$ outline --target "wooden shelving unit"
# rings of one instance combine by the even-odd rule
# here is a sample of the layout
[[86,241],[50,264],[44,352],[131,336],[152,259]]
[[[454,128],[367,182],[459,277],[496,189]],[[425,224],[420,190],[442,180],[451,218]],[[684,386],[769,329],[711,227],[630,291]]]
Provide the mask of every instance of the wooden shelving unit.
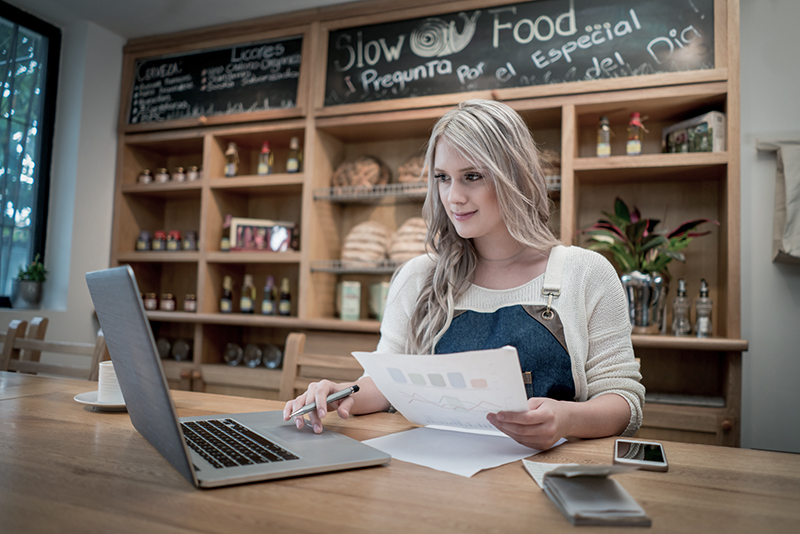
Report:
[[[467,9],[468,2],[453,2],[444,7],[418,5],[407,13],[379,2],[370,5],[369,16],[337,20],[338,8],[299,17],[292,31],[306,35],[298,108],[167,125],[120,127],[111,265],[131,263],[143,292],[175,293],[180,311],[184,294],[197,295],[198,312],[148,312],[156,337],[191,339],[195,351],[190,362],[164,361],[172,386],[275,398],[281,371],[226,367],[221,356],[227,342],[282,345],[289,331],[306,332],[308,351],[333,354],[375,349],[380,323],[367,319],[368,284],[391,279],[392,267],[385,265],[371,269],[337,264],[343,239],[355,225],[366,220],[379,221],[394,231],[409,217],[420,215],[425,186],[395,184],[369,191],[330,187],[333,171],[342,162],[368,153],[380,157],[393,171],[409,157],[423,150],[435,121],[457,101],[468,98],[498,98],[515,108],[525,118],[539,146],[561,153],[561,188],[550,195],[554,201],[553,228],[566,244],[584,244],[579,230],[596,221],[618,196],[663,220],[659,229],[673,228],[686,219],[703,217],[718,220],[721,225],[686,249],[687,263],[670,263],[672,279],[685,278],[690,296],[695,297],[701,277],[709,282],[714,303],[714,338],[633,335],[633,343],[648,389],[662,399],[710,398],[716,407],[647,402],[642,436],[738,446],[742,355],[748,343],[740,338],[738,4],[735,0],[716,0],[715,69],[530,87],[329,107],[321,106],[328,29]],[[291,221],[300,228],[300,250],[284,252],[220,252],[224,215]],[[233,276],[236,303],[244,274],[254,275],[259,297],[266,275],[290,279],[293,299],[290,317],[218,313],[223,276]],[[710,110],[727,113],[727,151],[713,153],[663,154],[660,129]],[[126,66],[139,57],[152,57],[206,46],[207,41],[230,43],[288,35],[290,30],[267,24],[262,29],[248,24],[244,35],[234,25],[212,29],[188,44],[182,36],[138,41],[126,47]],[[198,231],[198,252],[137,252],[134,245],[140,230]],[[335,287],[342,280],[362,281],[362,321],[345,322],[335,318]],[[201,166],[202,178],[195,182],[138,185],[136,178],[141,170],[180,166]],[[648,131],[641,156],[624,156],[625,126],[632,111],[645,115]],[[596,129],[600,115],[608,116],[615,131],[610,158],[595,158]],[[269,141],[275,155],[275,175],[255,176],[257,154],[263,141]],[[287,173],[284,166],[290,137],[299,137],[304,151],[303,165],[299,173]],[[236,142],[240,151],[240,176],[224,178],[224,151],[228,142]],[[130,79],[125,75],[122,101],[127,102]],[[343,6],[340,17],[354,16]]]

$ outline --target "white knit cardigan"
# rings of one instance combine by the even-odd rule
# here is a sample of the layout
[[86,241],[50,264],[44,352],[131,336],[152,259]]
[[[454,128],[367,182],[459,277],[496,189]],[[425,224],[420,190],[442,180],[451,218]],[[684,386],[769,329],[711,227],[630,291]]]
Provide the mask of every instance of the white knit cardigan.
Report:
[[[568,247],[562,277],[561,295],[554,298],[552,306],[557,312],[563,324],[567,346],[572,362],[572,370],[577,401],[584,401],[609,393],[615,393],[626,399],[630,407],[630,421],[623,435],[634,435],[641,425],[645,388],[640,382],[639,364],[635,360],[630,336],[631,332],[627,301],[619,278],[612,265],[600,254],[578,247]],[[435,260],[429,256],[423,255],[408,261],[401,269],[393,281],[388,295],[377,352],[399,354],[404,353],[408,322],[418,295]],[[531,304],[547,305],[547,299],[542,295],[543,274],[521,286],[505,290],[494,290],[472,285],[455,304],[455,309],[490,313],[507,306]]]

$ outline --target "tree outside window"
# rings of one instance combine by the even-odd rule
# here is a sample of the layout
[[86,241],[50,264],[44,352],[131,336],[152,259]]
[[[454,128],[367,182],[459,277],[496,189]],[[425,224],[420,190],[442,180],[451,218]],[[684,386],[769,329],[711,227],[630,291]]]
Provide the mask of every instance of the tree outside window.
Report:
[[61,34],[60,30],[4,2],[0,2],[3,14],[0,21],[0,295],[10,295],[12,281],[16,276],[20,267],[29,264],[37,254],[43,259],[44,255],[52,141]]

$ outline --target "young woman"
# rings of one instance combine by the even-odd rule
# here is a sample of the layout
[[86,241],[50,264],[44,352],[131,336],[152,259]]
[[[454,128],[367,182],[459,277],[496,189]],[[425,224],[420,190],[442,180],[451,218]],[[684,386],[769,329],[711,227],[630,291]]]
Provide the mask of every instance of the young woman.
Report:
[[[470,100],[445,114],[435,125],[427,148],[428,190],[422,213],[428,223],[427,245],[431,253],[410,260],[395,275],[387,300],[377,352],[418,354],[449,353],[513,345],[517,348],[529,398],[527,412],[501,412],[487,415],[489,422],[520,443],[540,450],[567,436],[586,438],[634,434],[641,425],[644,390],[631,344],[627,302],[616,271],[602,255],[577,247],[562,247],[548,228],[549,202],[536,148],[526,124],[509,106],[494,101]],[[315,432],[319,432],[328,409],[336,409],[341,417],[387,410],[390,405],[367,375],[357,381],[360,391],[327,407],[326,396],[352,384],[320,381],[285,406],[284,416],[312,401],[320,408],[309,416]],[[304,425],[302,418],[297,418],[298,428]]]

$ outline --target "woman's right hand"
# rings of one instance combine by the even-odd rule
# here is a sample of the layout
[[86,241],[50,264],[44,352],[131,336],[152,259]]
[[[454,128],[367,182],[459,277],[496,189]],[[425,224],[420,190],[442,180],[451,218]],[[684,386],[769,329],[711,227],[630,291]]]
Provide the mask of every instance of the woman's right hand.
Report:
[[[329,408],[335,409],[342,419],[349,417],[351,409],[355,401],[352,395],[341,400],[335,401],[329,405],[326,400],[329,395],[352,385],[352,383],[337,383],[327,380],[323,380],[319,382],[314,382],[309,385],[307,391],[285,405],[283,413],[285,422],[289,420],[291,413],[313,402],[316,403],[316,409],[308,414],[314,432],[318,434],[322,432],[322,419],[327,415]],[[304,416],[296,416],[295,421],[298,430],[306,425]]]

